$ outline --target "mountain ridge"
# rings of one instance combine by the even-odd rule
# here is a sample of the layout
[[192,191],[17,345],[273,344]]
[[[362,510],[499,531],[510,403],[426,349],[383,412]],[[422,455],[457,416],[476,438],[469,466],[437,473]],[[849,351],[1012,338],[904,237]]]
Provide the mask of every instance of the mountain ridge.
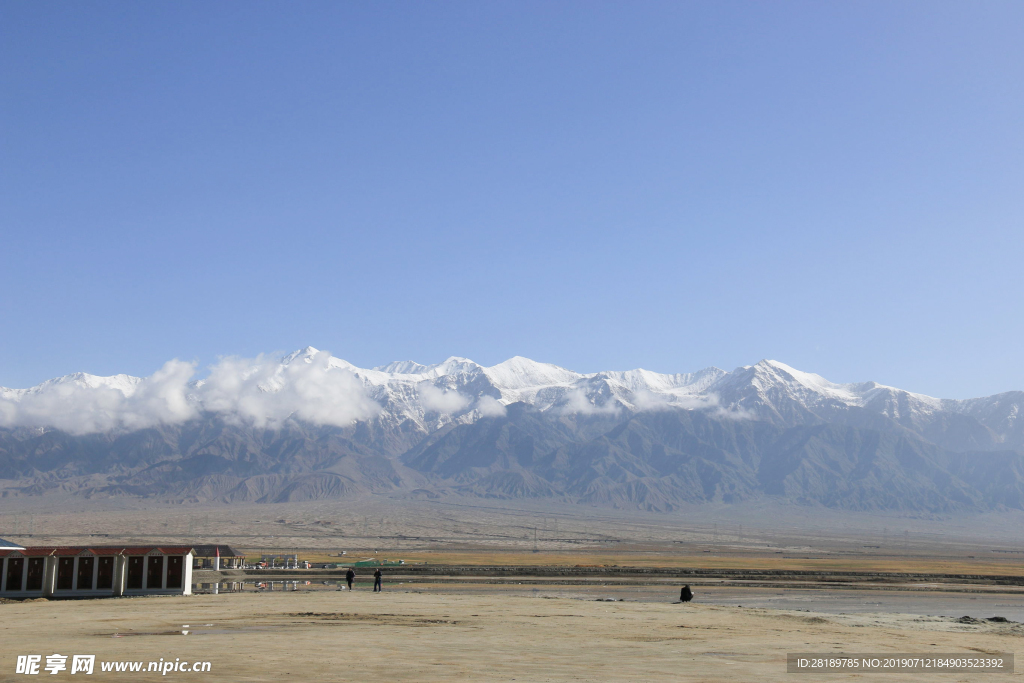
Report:
[[[964,400],[939,399],[871,382],[839,384],[770,359],[729,372],[711,367],[692,373],[663,374],[642,369],[580,373],[517,356],[489,368],[457,355],[431,366],[404,360],[365,370],[309,346],[279,359],[230,359],[214,367],[206,379],[190,379],[195,366],[170,364],[152,377],[69,375],[24,390],[0,389],[0,495],[144,496],[177,500],[268,501],[371,495],[406,495],[411,491],[508,498],[537,497],[619,507],[670,510],[684,503],[731,502],[774,496],[798,504],[861,510],[950,511],[1024,507],[1024,391]],[[45,425],[51,415],[71,421],[68,430]],[[90,409],[109,417],[122,410],[126,419],[98,419]]]

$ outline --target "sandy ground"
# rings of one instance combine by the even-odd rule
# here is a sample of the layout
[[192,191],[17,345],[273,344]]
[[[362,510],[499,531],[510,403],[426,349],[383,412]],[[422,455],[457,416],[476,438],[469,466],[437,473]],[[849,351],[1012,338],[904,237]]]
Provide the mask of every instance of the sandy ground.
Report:
[[[634,681],[930,680],[918,674],[787,674],[786,652],[1013,653],[1024,637],[1021,624],[962,624],[951,618],[874,613],[842,615],[720,606],[525,596],[502,593],[457,595],[396,586],[379,595],[366,591],[305,591],[0,604],[0,681],[26,680],[14,673],[17,654],[94,654],[102,660],[205,660],[212,663],[211,673],[129,674],[95,672],[97,679],[149,680],[181,678],[234,681],[272,681],[289,675],[307,680],[476,681]],[[947,681],[978,681],[978,674],[946,674],[930,678]],[[981,675],[983,681],[1022,680],[1019,673]]]
[[[1018,586],[972,581],[873,585],[813,591],[808,584],[777,577],[753,582],[696,580],[698,603],[672,604],[680,579],[632,576],[574,582],[533,577],[510,583],[460,578],[390,585],[383,595],[373,595],[365,583],[353,594],[322,583],[317,590],[259,592],[247,591],[214,595],[0,604],[0,681],[31,680],[15,673],[17,654],[95,654],[98,661],[210,661],[210,673],[94,673],[95,679],[150,680],[184,678],[231,681],[276,681],[284,677],[323,681],[845,681],[1022,681],[1022,674],[789,674],[786,669],[787,652],[852,653],[1013,653],[1024,636],[1021,623],[958,622],[960,616],[1022,618],[1024,597]],[[328,560],[345,550],[350,558],[403,558],[411,564],[665,567],[924,573],[1021,576],[1023,514],[926,519],[706,505],[666,515],[551,505],[534,508],[476,501],[357,500],[274,505],[196,507],[80,501],[58,510],[51,499],[0,500],[0,536],[30,544],[228,543],[257,556],[264,551],[299,553],[303,559]],[[611,603],[596,597],[625,598]]]

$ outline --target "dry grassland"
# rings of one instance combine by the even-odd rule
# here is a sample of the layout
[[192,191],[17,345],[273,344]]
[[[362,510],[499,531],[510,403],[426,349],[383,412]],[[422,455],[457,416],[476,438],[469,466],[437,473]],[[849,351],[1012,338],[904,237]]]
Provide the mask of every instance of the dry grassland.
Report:
[[3,536],[31,544],[69,544],[228,543],[255,559],[264,552],[295,553],[314,562],[336,562],[341,551],[346,551],[345,560],[377,558],[402,559],[411,564],[469,565],[671,567],[710,569],[939,573],[1024,576],[1024,548],[1019,543],[1024,516],[982,516],[929,520],[855,514],[816,509],[806,511],[703,507],[682,513],[652,514],[564,505],[529,508],[526,504],[454,499],[441,501],[367,499],[280,504],[189,507],[128,500],[92,501],[69,500],[57,506],[40,499],[0,500],[0,530]]
[[[879,556],[848,556],[829,558],[788,557],[754,550],[706,553],[687,553],[645,550],[610,552],[598,549],[582,550],[574,552],[475,551],[471,550],[447,551],[389,551],[379,556],[400,558],[411,564],[427,564],[478,566],[609,567],[723,569],[756,570],[884,572],[953,574],[972,574],[994,576],[1024,576],[1024,563],[1020,560],[979,560],[962,558]],[[340,561],[335,557],[321,556],[324,561]],[[350,559],[362,559],[367,556],[354,553]],[[312,556],[308,551],[302,557]]]

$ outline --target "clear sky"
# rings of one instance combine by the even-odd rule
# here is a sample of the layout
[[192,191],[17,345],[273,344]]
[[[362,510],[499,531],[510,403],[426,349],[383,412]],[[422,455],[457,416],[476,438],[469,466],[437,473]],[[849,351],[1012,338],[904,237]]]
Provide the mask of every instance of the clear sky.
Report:
[[316,346],[363,367],[409,358],[429,364],[457,354],[488,365],[519,354],[585,372],[640,367],[668,373],[744,365],[769,357],[838,381],[872,380],[955,399],[1024,387],[1024,2],[398,2],[5,2],[0,3],[0,386],[23,387],[69,372],[150,374],[171,357],[199,361]]

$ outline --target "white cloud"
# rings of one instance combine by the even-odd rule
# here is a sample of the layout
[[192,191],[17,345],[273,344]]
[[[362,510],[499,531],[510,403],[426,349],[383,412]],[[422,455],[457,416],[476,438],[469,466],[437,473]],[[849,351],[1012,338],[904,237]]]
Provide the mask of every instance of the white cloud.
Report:
[[656,393],[646,390],[642,390],[635,393],[632,398],[636,411],[647,412],[666,410],[702,410],[709,411],[714,417],[728,419],[740,420],[753,419],[755,415],[750,411],[737,406],[727,407],[721,406],[719,396],[713,393],[701,395],[690,395],[674,396]]
[[300,359],[285,365],[263,356],[254,359],[226,358],[217,363],[195,394],[204,410],[218,414],[230,421],[250,423],[258,427],[278,428],[290,418],[321,425],[347,426],[358,420],[371,418],[380,411],[380,406],[368,396],[361,382],[345,368],[329,368],[330,353],[320,352],[305,361]]
[[195,373],[195,364],[172,360],[151,376],[135,382],[122,378],[100,378],[88,377],[46,383],[27,391],[6,392],[0,399],[0,425],[8,427],[25,426],[54,428],[76,434],[149,428],[161,424],[178,424],[197,417],[203,412],[215,413],[229,422],[276,429],[291,418],[314,424],[344,426],[375,416],[381,409],[367,394],[361,382],[346,369],[329,367],[330,354],[322,351],[304,362],[300,360],[283,365],[277,360],[261,356],[254,359],[224,358],[210,368],[209,377],[190,386],[189,381]]
[[50,427],[76,434],[109,431],[119,429],[133,430],[151,427],[161,423],[178,423],[197,416],[197,408],[187,400],[188,383],[195,371],[194,363],[171,360],[151,376],[136,383],[117,381],[106,383],[100,378],[85,377],[49,382],[24,392],[14,392],[0,399],[0,426]]
[[664,410],[704,410],[717,408],[719,400],[717,394],[697,395],[671,395],[652,392],[648,390],[641,390],[632,395],[634,405],[638,411],[645,412]]
[[756,414],[748,409],[737,406],[730,407],[732,408],[719,407],[715,410],[714,415],[721,418],[737,420],[751,420],[756,419]]
[[488,395],[479,396],[475,407],[481,417],[499,417],[504,416],[508,413],[505,405],[493,397]]
[[582,388],[575,388],[567,393],[564,398],[564,402],[561,406],[561,411],[565,414],[596,415],[597,414],[617,414],[620,410],[620,406],[611,399],[607,399],[604,404],[598,405],[590,399]]
[[[314,424],[344,427],[377,416],[382,408],[370,396],[362,381],[344,363],[333,362],[329,353],[319,351],[313,355],[297,356],[285,365],[277,357],[223,358],[210,367],[207,378],[192,383],[197,364],[173,359],[147,378],[76,375],[47,382],[28,390],[0,389],[0,427],[31,427],[54,428],[75,434],[144,429],[162,424],[179,424],[206,414],[214,414],[231,423],[252,425],[261,428],[278,428],[291,419]],[[507,408],[492,396],[471,397],[424,380],[415,389],[423,409],[452,415],[472,406],[479,417],[505,416]],[[743,420],[755,417],[751,412],[737,406],[721,406],[717,395],[679,396],[641,390],[630,398],[638,411],[683,409],[705,410],[717,418]],[[566,391],[552,409],[563,414],[595,415],[620,413],[622,407],[613,396],[588,394],[582,386]]]
[[426,411],[435,411],[445,414],[455,413],[467,407],[471,400],[454,390],[443,390],[428,382],[424,382],[419,385],[418,390],[421,404]]
[[632,396],[632,401],[637,411],[643,412],[647,412],[663,410],[672,410],[673,406],[668,397],[663,394],[657,394],[645,389],[635,392]]

